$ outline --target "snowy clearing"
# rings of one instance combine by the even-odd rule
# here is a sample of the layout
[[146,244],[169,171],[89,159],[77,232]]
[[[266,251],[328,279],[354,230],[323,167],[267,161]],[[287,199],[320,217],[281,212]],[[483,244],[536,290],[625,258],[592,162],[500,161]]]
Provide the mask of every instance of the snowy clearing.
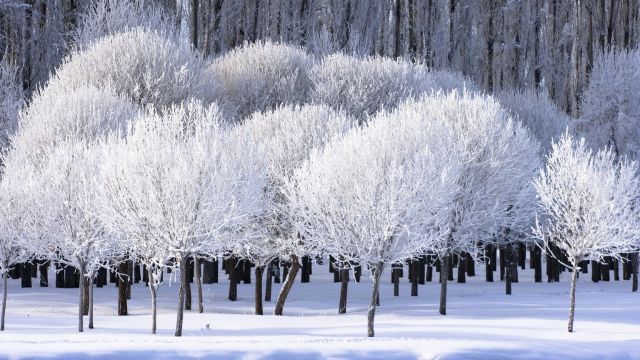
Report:
[[[406,277],[401,283],[401,296],[394,299],[388,271],[382,277],[381,302],[376,319],[376,338],[366,338],[366,309],[370,293],[370,280],[365,276],[360,284],[350,283],[347,315],[337,316],[339,284],[334,284],[325,266],[315,265],[311,283],[301,284],[298,279],[287,302],[284,317],[253,315],[253,285],[239,285],[239,300],[234,303],[226,300],[227,284],[226,279],[219,284],[204,285],[205,313],[186,312],[183,338],[173,337],[177,284],[160,286],[159,295],[158,335],[149,335],[150,319],[149,292],[143,283],[133,285],[128,317],[118,317],[116,308],[117,292],[114,284],[95,290],[96,329],[77,334],[77,289],[21,288],[19,280],[11,280],[10,285],[6,331],[0,335],[0,355],[11,358],[103,359],[205,357],[256,359],[379,358],[390,359],[504,359],[516,357],[527,359],[629,359],[640,358],[640,303],[637,293],[631,293],[629,281],[592,283],[587,275],[578,281],[575,333],[567,333],[566,324],[569,283],[567,273],[563,275],[560,283],[533,283],[531,270],[522,271],[512,296],[504,296],[504,282],[486,283],[483,276],[470,277],[465,285],[450,281],[449,316],[438,315],[438,283],[421,284],[419,297],[411,297]],[[272,303],[265,303],[265,315],[274,312]],[[281,284],[274,284],[274,294]]]

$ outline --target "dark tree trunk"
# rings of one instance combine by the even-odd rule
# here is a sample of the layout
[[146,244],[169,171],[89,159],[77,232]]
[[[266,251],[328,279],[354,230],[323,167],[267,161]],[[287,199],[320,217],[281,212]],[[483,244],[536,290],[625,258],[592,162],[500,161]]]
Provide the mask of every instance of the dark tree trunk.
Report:
[[203,283],[206,284],[212,284],[214,283],[213,278],[214,266],[214,262],[212,261],[207,260],[203,260]]
[[203,303],[202,282],[201,279],[201,269],[200,260],[198,256],[194,256],[194,273],[195,283],[197,291],[198,310],[199,314],[204,312]]
[[426,277],[425,270],[425,258],[426,257],[422,256],[419,258],[418,267],[418,284],[425,284],[425,275]]
[[31,269],[31,264],[30,262],[26,262],[21,265],[21,287],[24,288],[31,288],[32,286]]
[[618,259],[613,259],[612,262],[613,265],[614,281],[618,281],[620,280],[619,271],[619,263]]
[[595,282],[599,282],[601,279],[602,273],[600,269],[600,263],[594,260],[591,261],[592,271],[592,281]]
[[[193,278],[191,273],[193,273],[191,268],[192,258],[187,256],[184,261],[185,266],[180,268],[181,272],[181,278],[184,282],[183,284],[184,298],[184,309],[190,311],[192,308],[192,303],[191,282]],[[186,273],[183,277],[182,273]]]
[[508,244],[502,253],[505,257],[505,283],[506,287],[505,289],[506,295],[511,295],[512,291],[512,260],[513,256],[512,245]]
[[475,262],[473,258],[470,254],[467,254],[466,259],[466,264],[467,276],[472,277],[476,276],[475,275]]
[[339,305],[339,309],[338,314],[342,314],[346,313],[347,303],[348,286],[349,280],[349,268],[341,268],[340,271],[341,284],[340,291]]
[[282,315],[286,299],[293,284],[298,271],[300,266],[298,262],[298,257],[295,255],[291,255],[291,268],[288,273],[277,299],[275,308],[274,315]]
[[[4,331],[5,327],[5,323],[6,307],[7,303],[8,279],[8,274],[6,270],[2,272],[3,290],[2,305],[0,321],[0,331]],[[9,265],[8,263],[5,263],[5,269],[7,269]]]
[[242,270],[243,268],[243,279],[242,279],[244,284],[251,284],[251,267],[254,265],[248,260],[244,260]]
[[84,312],[85,296],[86,296],[85,292],[86,282],[84,279],[85,270],[85,266],[83,262],[79,260],[79,269],[81,278],[79,286],[79,292],[78,315],[78,331],[83,333],[83,318]]
[[370,303],[368,310],[367,318],[368,322],[368,337],[374,337],[375,333],[374,329],[374,325],[376,308],[379,304],[379,292],[380,278],[382,274],[384,267],[384,263],[380,262],[374,266],[372,293]]
[[485,256],[484,260],[485,262],[485,269],[486,281],[489,282],[493,282],[493,265],[494,267],[493,261],[494,261],[492,257],[493,249],[492,251],[493,245],[489,244],[487,244],[485,250]]
[[50,261],[44,261],[39,265],[40,275],[40,287],[48,287],[48,270],[50,265]]
[[505,279],[505,274],[506,260],[506,256],[504,247],[500,247],[499,251],[500,253],[500,261],[499,259],[500,267],[500,281],[506,280]]
[[267,266],[265,290],[264,301],[269,302],[271,301],[272,290],[273,276],[274,267],[273,266],[273,261],[270,261]]
[[399,282],[400,276],[399,269],[396,267],[399,265],[394,265],[394,267],[392,267],[392,280],[394,287],[394,296],[399,296],[399,286],[400,280]]
[[409,267],[410,276],[411,284],[411,296],[418,296],[418,282],[419,270],[418,268],[419,264],[418,260],[414,259],[411,259]]
[[530,256],[531,262],[530,267],[534,268],[534,282],[542,282],[542,255],[541,250],[538,246],[534,246],[532,249]]
[[128,261],[123,261],[118,264],[118,315],[123,316],[128,314],[127,303],[127,298],[126,293],[128,278]]
[[237,259],[233,256],[225,260],[226,268],[227,272],[228,270],[229,276],[229,286],[228,299],[231,301],[237,301],[237,277],[236,275]]
[[92,274],[92,278],[88,280],[86,285],[85,286],[89,289],[88,293],[88,297],[89,301],[88,300],[89,314],[88,312],[89,318],[89,323],[88,325],[89,329],[94,329],[94,301],[93,294],[94,296],[93,281],[93,276]]
[[310,282],[311,268],[311,261],[309,256],[303,256],[301,259],[302,264],[301,275],[301,283],[306,283]]
[[189,285],[188,268],[189,257],[184,255],[179,259],[180,263],[180,272],[181,278],[179,291],[178,296],[178,301],[177,318],[176,325],[175,336],[178,337],[182,336],[183,318],[184,316],[185,300],[185,287]]
[[632,292],[637,292],[638,290],[638,253],[633,253],[631,257],[632,265]]
[[140,264],[138,263],[134,263],[134,281],[135,283],[139,283],[141,281]]
[[90,307],[90,301],[89,296],[90,298],[89,290],[90,280],[88,277],[82,276],[82,280],[85,284],[84,285],[84,300],[83,313],[86,317],[87,316],[89,315]]
[[462,252],[459,254],[458,269],[458,277],[457,282],[460,283],[465,283],[466,281],[466,264],[467,262],[466,257],[467,257],[466,253]]
[[60,264],[56,262],[55,264],[56,272],[56,285],[55,283],[56,288],[64,288],[65,286],[65,271]]
[[449,267],[449,255],[447,254],[440,259],[441,263],[441,281],[440,298],[439,313],[442,315],[446,315],[446,307],[447,287]]
[[262,287],[263,273],[265,266],[261,265],[255,267],[255,315],[263,315],[262,291]]
[[433,278],[433,273],[432,260],[430,255],[427,259],[426,268],[426,281],[428,282],[432,282]]

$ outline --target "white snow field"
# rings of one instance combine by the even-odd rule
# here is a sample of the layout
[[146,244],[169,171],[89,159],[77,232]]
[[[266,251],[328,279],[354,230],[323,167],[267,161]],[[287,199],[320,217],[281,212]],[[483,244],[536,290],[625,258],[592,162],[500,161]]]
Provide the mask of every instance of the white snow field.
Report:
[[[520,271],[520,283],[515,283],[512,296],[504,296],[504,282],[485,283],[483,267],[477,268],[477,275],[463,284],[450,281],[447,317],[438,314],[438,283],[420,284],[418,297],[411,297],[407,277],[401,279],[401,295],[394,298],[388,270],[383,276],[381,303],[376,316],[376,338],[366,338],[366,314],[371,282],[365,275],[362,282],[349,284],[348,314],[337,315],[339,284],[334,282],[325,265],[314,265],[310,283],[303,284],[297,279],[285,307],[285,316],[253,316],[253,285],[239,285],[239,300],[234,303],[227,300],[227,280],[220,273],[221,284],[204,285],[205,314],[186,311],[183,338],[173,337],[178,284],[167,285],[167,276],[159,294],[158,335],[150,335],[149,291],[142,283],[133,285],[128,317],[116,316],[117,289],[114,284],[95,290],[95,329],[81,333],[77,332],[77,289],[38,288],[21,289],[19,280],[10,280],[6,330],[0,334],[0,357],[15,358],[82,359],[171,359],[191,357],[245,359],[410,359],[640,359],[640,293],[632,293],[630,281],[591,283],[590,274],[578,280],[575,333],[567,333],[569,276],[564,272],[560,283],[534,283],[532,270]],[[265,314],[272,314],[274,302],[265,303]],[[274,284],[274,301],[281,284]]]

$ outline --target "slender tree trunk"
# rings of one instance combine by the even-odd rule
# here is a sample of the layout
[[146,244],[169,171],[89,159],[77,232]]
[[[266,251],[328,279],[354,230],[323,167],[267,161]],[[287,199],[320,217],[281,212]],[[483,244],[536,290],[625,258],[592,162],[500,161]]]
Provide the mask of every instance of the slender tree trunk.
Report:
[[147,269],[148,269],[149,287],[151,294],[152,316],[152,323],[151,330],[152,334],[156,334],[157,324],[157,288],[156,279],[154,273],[153,266],[148,266]]
[[575,296],[577,277],[578,272],[578,268],[574,266],[573,271],[571,283],[570,294],[570,305],[568,325],[568,330],[569,332],[573,332],[573,326],[575,310]]
[[6,308],[7,302],[8,280],[8,276],[7,271],[8,265],[7,263],[2,273],[3,285],[2,310],[1,308],[0,330],[0,331],[4,331],[5,327],[5,322]]
[[185,310],[192,310],[192,296],[190,282],[190,270],[189,272],[190,267],[191,259],[190,257],[186,257],[185,262],[185,268],[181,267],[181,273],[184,272],[185,276],[183,280],[184,282],[184,287],[185,295],[184,304]]
[[265,267],[264,265],[256,265],[255,268],[255,315],[263,315],[262,291],[263,274]]
[[87,286],[88,284],[89,291],[88,295],[89,299],[88,303],[89,309],[89,323],[88,325],[89,329],[94,329],[94,291],[93,282],[94,276],[92,275],[89,280]]
[[347,305],[348,284],[349,282],[349,268],[340,268],[341,283],[340,294],[339,305],[339,309],[338,314],[342,314],[346,313]]
[[269,262],[267,266],[266,277],[266,283],[265,290],[264,301],[269,302],[271,301],[272,290],[273,276],[273,262]]
[[84,277],[81,273],[81,281],[85,281],[84,294],[83,315],[88,317],[90,310],[90,298],[89,289],[90,285],[89,283],[90,281],[88,277]]
[[117,285],[118,283],[118,315],[123,316],[128,314],[126,290],[127,290],[127,272],[128,274],[127,268],[128,266],[127,261],[122,261],[118,266]]
[[373,285],[370,303],[368,310],[367,318],[368,322],[367,324],[368,330],[368,337],[374,337],[375,334],[374,329],[374,324],[376,308],[379,302],[379,292],[380,278],[382,274],[384,267],[384,263],[378,262],[375,266],[374,270],[373,279]]
[[183,318],[184,314],[185,300],[185,286],[188,286],[188,275],[187,273],[189,256],[184,255],[179,259],[180,263],[180,267],[181,279],[178,297],[178,302],[177,317],[175,335],[177,337],[182,336]]
[[292,254],[290,258],[291,258],[291,267],[288,273],[277,299],[275,308],[274,315],[282,316],[285,302],[289,292],[295,280],[295,278],[300,266],[298,262],[298,257]]
[[410,260],[409,271],[411,278],[411,296],[418,296],[418,275],[419,277],[418,261],[414,259]]
[[449,266],[449,254],[447,254],[440,259],[441,263],[441,281],[440,302],[439,311],[441,315],[446,315],[446,306],[447,286]]
[[226,260],[226,268],[228,272],[229,276],[229,286],[228,299],[231,301],[237,301],[237,259],[233,256]]
[[392,279],[394,287],[394,296],[399,296],[399,288],[400,270],[396,268],[392,268]]
[[199,314],[204,312],[203,305],[202,281],[201,278],[201,266],[200,261],[198,256],[194,256],[194,274],[196,285],[197,290],[198,306],[198,310]]
[[512,262],[513,256],[513,252],[512,245],[508,243],[504,252],[505,256],[505,284],[506,288],[505,291],[506,295],[511,295],[512,291],[512,269],[513,265]]
[[632,292],[637,292],[638,290],[638,253],[633,253],[632,256],[632,265],[631,263],[632,269]]
[[79,297],[78,320],[78,331],[83,333],[83,327],[84,305],[84,295],[85,297],[84,290],[86,285],[86,281],[84,279],[85,269],[85,265],[83,261],[79,261],[79,269],[80,273],[79,292]]
[[490,244],[486,246],[485,255],[485,269],[486,281],[489,282],[493,282],[493,266],[492,249],[492,245]]

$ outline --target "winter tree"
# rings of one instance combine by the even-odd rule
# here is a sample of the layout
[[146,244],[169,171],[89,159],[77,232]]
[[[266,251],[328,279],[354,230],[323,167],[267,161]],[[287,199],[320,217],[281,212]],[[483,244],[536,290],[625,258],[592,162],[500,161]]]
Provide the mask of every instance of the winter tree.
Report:
[[623,51],[619,50],[613,50],[598,57],[594,64],[590,77],[590,81],[582,96],[581,103],[581,116],[576,128],[578,133],[586,139],[586,143],[595,150],[608,146],[616,156],[627,156],[631,159],[637,160],[640,155],[640,112],[638,105],[640,98],[640,50]]
[[495,99],[469,93],[459,94],[455,92],[449,94],[435,94],[416,101],[411,101],[399,108],[397,116],[418,117],[422,122],[442,125],[432,130],[436,139],[448,134],[449,143],[441,145],[457,156],[440,159],[451,162],[445,168],[456,169],[442,174],[455,187],[448,192],[445,201],[447,205],[439,208],[444,212],[437,217],[438,221],[430,229],[437,229],[438,233],[429,237],[424,250],[435,254],[441,262],[441,283],[440,314],[446,315],[446,295],[450,255],[463,253],[467,256],[476,257],[478,242],[489,241],[498,233],[508,229],[508,225],[521,222],[516,216],[521,213],[514,206],[526,208],[526,199],[523,195],[537,168],[539,145],[522,125],[514,121]]
[[91,3],[78,14],[78,22],[71,32],[70,46],[75,49],[86,49],[103,37],[113,35],[140,27],[157,32],[164,37],[176,37],[175,20],[171,14],[150,0],[98,0]]
[[253,113],[273,109],[281,104],[290,103],[296,103],[301,104],[307,101],[310,84],[308,76],[308,72],[313,63],[313,59],[303,48],[268,42],[249,43],[214,60],[209,69],[216,82],[218,95],[216,100],[228,116],[232,117],[239,121]]
[[6,148],[8,145],[8,137],[17,129],[18,123],[18,114],[23,104],[24,98],[22,88],[19,79],[17,69],[0,62],[0,148]]
[[209,99],[211,91],[211,77],[205,72],[204,62],[200,59],[188,48],[181,47],[174,39],[164,37],[161,33],[143,28],[136,28],[131,30],[104,37],[96,41],[85,50],[71,53],[50,80],[44,91],[63,89],[70,91],[83,87],[91,86],[112,91],[136,104],[144,106],[151,104],[159,107],[174,104],[190,98]]
[[502,106],[510,112],[515,119],[522,123],[539,142],[541,149],[545,155],[550,151],[553,142],[558,140],[563,133],[569,128],[573,128],[574,124],[572,119],[558,108],[545,93],[529,91],[504,91],[495,95]]
[[8,174],[4,173],[0,185],[0,271],[3,283],[3,293],[0,326],[0,331],[4,331],[8,289],[7,282],[8,273],[14,265],[28,260],[33,257],[34,252],[30,251],[28,244],[33,234],[30,230],[37,224],[35,215],[34,207],[37,196],[35,177],[35,167],[22,163],[20,167],[24,170],[17,174]]
[[568,331],[573,332],[576,283],[581,261],[586,260],[602,261],[605,256],[621,259],[621,254],[635,249],[640,235],[640,182],[637,177],[637,163],[621,159],[619,162],[612,148],[606,148],[595,153],[588,149],[584,138],[576,142],[569,134],[565,134],[558,142],[554,144],[546,165],[534,182],[538,197],[540,218],[532,230],[540,246],[549,251],[551,244],[560,249],[566,258],[564,265],[572,270]]
[[358,58],[341,54],[333,54],[325,57],[310,70],[310,77],[312,84],[311,99],[325,103],[337,109],[342,109],[351,115],[363,120],[383,109],[392,110],[408,97],[415,96],[434,90],[449,91],[455,89],[463,89],[466,83],[463,77],[445,71],[429,72],[426,66],[409,62],[381,57],[372,57]]
[[275,255],[291,261],[291,267],[281,289],[275,308],[275,315],[282,315],[285,302],[299,269],[299,259],[311,251],[293,230],[289,219],[290,213],[283,191],[283,186],[291,177],[296,169],[309,155],[312,151],[321,149],[326,143],[346,132],[355,125],[355,120],[324,105],[308,105],[302,106],[288,105],[263,113],[256,113],[237,129],[259,144],[261,151],[269,160],[267,181],[264,193],[267,205],[260,217],[254,219],[260,223],[253,226],[265,228],[262,236],[243,242],[244,255],[255,254],[249,258],[259,261],[259,265],[263,265]]
[[42,171],[34,176],[39,177],[37,192],[38,200],[42,203],[38,208],[37,215],[42,223],[38,228],[38,241],[30,241],[30,247],[38,256],[73,266],[80,271],[80,285],[78,331],[83,332],[83,321],[84,305],[88,294],[89,312],[89,328],[93,328],[92,283],[97,270],[103,266],[104,261],[110,257],[113,243],[104,228],[98,208],[96,207],[100,157],[94,146],[80,138],[59,144],[53,151],[43,166]]
[[372,120],[363,128],[356,128],[342,138],[336,138],[320,150],[312,152],[311,156],[295,173],[288,187],[288,195],[295,228],[307,244],[335,257],[340,266],[341,262],[365,264],[369,268],[373,282],[372,294],[368,311],[368,336],[374,336],[374,321],[381,275],[385,265],[417,255],[424,244],[424,235],[433,235],[422,231],[436,221],[431,215],[438,212],[426,211],[428,206],[433,210],[443,203],[439,200],[451,185],[438,179],[445,168],[437,168],[436,156],[448,157],[446,148],[423,127],[419,118],[394,114],[381,114]]
[[[168,255],[174,257],[181,273],[175,336],[181,336],[184,305],[184,287],[187,281],[187,260],[198,253],[217,257],[224,249],[224,244],[219,241],[224,233],[231,230],[246,218],[261,210],[265,175],[264,162],[253,144],[246,139],[230,136],[221,126],[222,118],[216,106],[206,107],[197,102],[190,102],[167,109],[164,114],[153,110],[135,119],[124,140],[113,139],[113,148],[105,166],[108,175],[104,177],[107,207],[111,207],[106,221],[121,235],[130,236],[134,253],[148,260],[150,267],[158,271]],[[151,304],[155,306],[155,285]],[[141,248],[136,249],[137,242],[141,242]]]

